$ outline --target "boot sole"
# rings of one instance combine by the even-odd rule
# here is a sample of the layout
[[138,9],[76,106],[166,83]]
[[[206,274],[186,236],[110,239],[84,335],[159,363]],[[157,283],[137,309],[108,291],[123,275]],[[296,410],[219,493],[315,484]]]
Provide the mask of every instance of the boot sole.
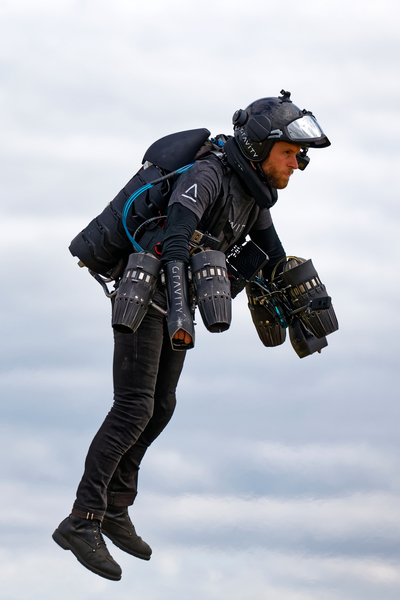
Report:
[[103,535],[110,539],[113,544],[117,547],[123,551],[140,559],[144,560],[149,561],[151,557],[151,555],[146,555],[135,552],[130,549],[122,544],[116,539],[114,538],[110,535],[103,529],[102,530]]
[[104,578],[115,581],[119,581],[121,578],[121,576],[113,576],[105,573],[93,567],[79,558],[70,543],[64,538],[60,532],[56,529],[52,535],[53,540],[64,550],[70,550],[79,562],[85,567],[92,572]]

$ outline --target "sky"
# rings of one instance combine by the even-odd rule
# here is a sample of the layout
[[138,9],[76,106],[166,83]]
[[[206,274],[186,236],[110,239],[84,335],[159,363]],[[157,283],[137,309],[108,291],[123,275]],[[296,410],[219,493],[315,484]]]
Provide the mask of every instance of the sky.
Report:
[[[1,111],[0,244],[2,260],[0,334],[0,490],[1,494],[0,587],[3,600],[103,600],[116,593],[119,600],[214,600],[258,598],[262,600],[398,600],[400,592],[399,364],[397,355],[400,324],[397,309],[400,290],[398,238],[400,212],[396,182],[399,161],[400,103],[398,4],[393,0],[276,2],[225,0],[186,1],[80,0],[2,0],[0,7],[0,103]],[[178,390],[178,408],[169,426],[146,454],[140,476],[139,495],[130,513],[140,535],[154,548],[150,562],[137,560],[109,544],[109,549],[124,571],[121,582],[110,582],[91,573],[52,542],[51,533],[71,509],[88,445],[112,403],[110,306],[100,287],[67,251],[70,241],[106,206],[139,168],[145,149],[159,137],[178,131],[206,126],[213,134],[230,133],[232,113],[261,97],[278,95],[281,89],[290,90],[294,103],[313,112],[332,143],[329,149],[310,151],[311,163],[304,173],[296,172],[271,213],[287,254],[311,258],[333,301],[340,327],[321,354],[300,360],[289,343],[266,349],[259,340],[242,293],[234,302],[232,327],[224,334],[209,334],[198,319],[195,349],[189,350]]]

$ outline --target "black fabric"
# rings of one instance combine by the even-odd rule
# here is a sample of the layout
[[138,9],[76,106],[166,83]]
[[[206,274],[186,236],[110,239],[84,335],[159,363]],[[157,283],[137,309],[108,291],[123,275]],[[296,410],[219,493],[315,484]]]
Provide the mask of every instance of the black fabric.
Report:
[[198,224],[198,218],[193,211],[179,203],[176,203],[169,206],[167,214],[167,223],[166,232],[163,243],[162,258],[163,265],[170,261],[175,261],[189,263],[189,247],[188,243]]
[[[242,189],[235,174],[233,180],[225,175],[218,198],[212,205],[211,215],[219,213],[218,223],[224,219],[223,232],[223,240],[218,248],[223,251],[230,247],[235,235],[234,229],[239,226],[243,227],[241,234],[250,233],[251,239],[267,253],[270,260],[264,271],[264,276],[269,279],[273,269],[277,262],[286,255],[274,227],[268,209],[260,209]],[[204,218],[198,223],[199,219],[193,211],[191,203],[181,205],[181,200],[176,200],[169,206],[167,215],[166,232],[163,244],[162,263],[177,260],[187,263],[189,259],[189,241],[195,229],[199,227],[201,231],[208,231],[215,235],[216,233],[212,227],[204,226],[204,220],[209,225],[209,219]],[[201,181],[202,170],[199,174],[195,173],[189,181],[185,183],[184,188],[196,181]],[[259,215],[263,212],[263,222],[269,225],[263,229],[258,229]],[[176,194],[179,199],[181,195],[181,187],[179,187]],[[218,189],[220,180],[214,185]],[[204,213],[209,214],[208,207]]]
[[[261,229],[260,214],[264,215],[261,221],[265,221],[265,211],[255,204],[254,199],[244,190],[243,185],[236,173],[229,167],[224,165],[219,157],[212,155],[204,159],[197,161],[193,167],[179,179],[171,196],[170,205],[179,204],[193,212],[199,219],[198,229],[217,237],[221,241],[216,248],[224,253],[241,238],[255,225]],[[173,224],[168,218],[165,228],[167,236]]]
[[[110,411],[92,442],[87,455],[84,474],[78,488],[74,509],[88,513],[94,513],[101,518],[104,514],[108,505],[127,506],[133,503],[137,493],[137,477],[140,463],[148,447],[166,426],[172,416],[176,402],[175,391],[185,358],[185,351],[173,352],[166,327],[164,316],[158,311],[151,307],[136,333],[129,335],[114,332],[115,345],[113,374],[114,378],[114,403]],[[165,295],[158,291],[153,299],[162,309],[166,307]]]
[[198,218],[208,217],[208,213],[213,209],[216,201],[220,194],[223,181],[224,168],[220,160],[213,155],[211,155],[195,162],[194,166],[179,177],[170,198],[169,205],[178,203],[188,208],[197,215]]
[[245,159],[238,146],[235,138],[231,137],[225,142],[224,149],[226,154],[227,162],[237,174],[257,204],[262,208],[271,208],[276,202],[278,198],[277,190],[261,180],[260,176],[251,164],[249,160]]
[[[284,249],[273,224],[265,230],[251,230],[250,235],[251,239],[269,255],[269,261],[263,269],[263,276],[268,280],[270,280],[273,269],[280,260],[286,256]],[[283,269],[283,262],[282,267]]]
[[[74,510],[84,514],[95,513],[101,520],[108,506],[126,506],[134,502],[137,491],[137,481],[139,466],[148,447],[167,425],[175,408],[175,392],[184,361],[185,351],[176,352],[172,348],[167,329],[165,316],[151,306],[139,328],[132,336],[115,332],[114,367],[114,404],[93,440],[87,455],[84,474],[78,488]],[[171,197],[165,229],[162,258],[162,262],[177,261],[188,262],[188,245],[194,230],[202,225],[213,213],[214,209],[225,211],[226,223],[221,233],[219,249],[224,252],[249,232],[252,238],[270,257],[269,271],[284,254],[282,246],[271,223],[269,214],[258,206],[237,172],[222,165],[219,159],[213,156],[196,162],[194,167],[180,178]],[[166,306],[165,293],[158,291],[152,300],[164,310]],[[274,202],[274,194],[264,186],[263,198],[271,206]],[[223,185],[224,175],[229,175],[228,185]]]

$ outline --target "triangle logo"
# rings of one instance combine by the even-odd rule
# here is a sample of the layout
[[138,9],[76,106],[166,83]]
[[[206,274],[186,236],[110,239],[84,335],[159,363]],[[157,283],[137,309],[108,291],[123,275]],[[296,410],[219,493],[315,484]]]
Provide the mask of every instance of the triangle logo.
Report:
[[[197,193],[197,183],[195,183],[187,189],[184,194],[181,194],[182,196],[196,203]],[[191,195],[187,195],[191,192],[193,193]]]

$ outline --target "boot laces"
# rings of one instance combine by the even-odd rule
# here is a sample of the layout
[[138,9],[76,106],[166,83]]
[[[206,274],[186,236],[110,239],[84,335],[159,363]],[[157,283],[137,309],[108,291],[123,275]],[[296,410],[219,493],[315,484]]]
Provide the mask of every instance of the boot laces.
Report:
[[106,546],[105,539],[104,541],[103,535],[101,532],[101,523],[98,521],[94,521],[92,525],[93,527],[93,535],[96,549],[97,548],[101,546]]

